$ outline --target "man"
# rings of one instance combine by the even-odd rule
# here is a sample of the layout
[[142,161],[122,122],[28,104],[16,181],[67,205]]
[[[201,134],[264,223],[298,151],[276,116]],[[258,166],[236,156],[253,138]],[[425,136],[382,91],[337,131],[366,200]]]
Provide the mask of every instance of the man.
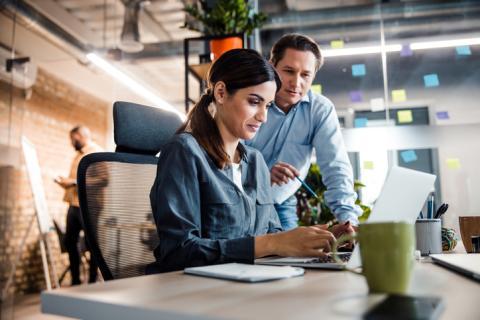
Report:
[[[103,151],[98,145],[92,141],[90,130],[84,126],[77,126],[70,131],[70,135],[71,143],[77,152],[75,157],[72,162],[70,172],[68,177],[64,177],[60,176],[55,179],[55,182],[65,189],[65,194],[63,200],[69,204],[67,216],[65,239],[65,245],[68,251],[72,281],[72,285],[77,285],[81,283],[80,278],[80,256],[77,245],[80,231],[83,230],[83,224],[79,204],[77,188],[77,171],[79,163],[82,157],[90,153]],[[95,282],[97,275],[97,266],[91,257],[89,269],[89,283]]]
[[275,102],[268,111],[268,121],[262,125],[256,136],[246,144],[261,150],[271,172],[271,181],[273,188],[275,206],[284,230],[288,230],[297,226],[298,220],[296,209],[297,201],[294,194],[301,184],[295,177],[305,178],[308,172],[313,149],[315,148],[317,161],[322,173],[323,181],[327,188],[325,195],[326,203],[341,224],[332,229],[336,237],[345,232],[354,232],[353,226],[358,225],[358,217],[362,212],[361,208],[355,205],[356,195],[353,188],[353,174],[344,144],[334,106],[331,101],[322,95],[313,93],[310,89],[316,74],[323,62],[319,47],[311,38],[298,34],[287,34],[275,43],[271,51],[271,62],[275,67],[282,81],[282,89],[276,94]]

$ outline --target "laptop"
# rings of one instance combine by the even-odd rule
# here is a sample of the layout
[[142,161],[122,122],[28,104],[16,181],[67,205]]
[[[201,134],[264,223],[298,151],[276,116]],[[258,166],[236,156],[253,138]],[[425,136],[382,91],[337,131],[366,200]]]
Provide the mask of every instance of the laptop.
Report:
[[[380,194],[375,204],[369,217],[368,222],[380,222],[403,221],[413,224],[422,208],[428,195],[433,189],[436,177],[435,175],[395,166],[390,169]],[[268,257],[254,260],[256,264],[269,265],[287,265],[308,268],[340,270],[347,268],[351,269],[361,267],[361,260],[358,244],[351,253],[338,253],[342,263],[338,263],[334,261],[330,253],[326,258],[306,257]]]
[[430,254],[430,256],[434,262],[442,266],[452,270],[460,273],[466,276],[474,279],[480,282],[480,254]]

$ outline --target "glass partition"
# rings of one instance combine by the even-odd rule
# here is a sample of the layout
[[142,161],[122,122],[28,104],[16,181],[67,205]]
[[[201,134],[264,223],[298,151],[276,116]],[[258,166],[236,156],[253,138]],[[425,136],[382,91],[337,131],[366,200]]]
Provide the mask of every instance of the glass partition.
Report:
[[[363,203],[372,205],[377,198],[389,167],[396,165],[435,174],[437,178],[434,191],[437,208],[443,202],[449,203],[450,208],[444,218],[444,225],[458,229],[458,216],[469,215],[480,215],[480,198],[476,182],[480,180],[480,170],[475,163],[480,153],[480,3],[472,1],[454,1],[441,2],[434,1],[426,3],[401,3],[367,6],[335,8],[316,11],[318,22],[305,25],[310,19],[304,17],[304,12],[278,14],[277,20],[287,23],[297,17],[298,25],[290,30],[312,36],[320,44],[325,57],[325,63],[313,83],[322,85],[314,88],[332,100],[335,104],[356,178],[366,185],[360,195]],[[263,52],[267,52],[275,40],[281,36],[278,31],[266,29],[262,32]]]

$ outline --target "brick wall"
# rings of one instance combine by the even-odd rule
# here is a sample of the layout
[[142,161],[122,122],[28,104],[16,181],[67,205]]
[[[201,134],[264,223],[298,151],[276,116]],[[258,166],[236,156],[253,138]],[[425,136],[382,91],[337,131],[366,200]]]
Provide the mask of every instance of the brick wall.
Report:
[[[90,95],[49,74],[44,70],[39,70],[38,77],[28,100],[25,90],[16,89],[12,91],[10,85],[0,81],[0,150],[9,150],[11,154],[7,162],[4,155],[0,155],[0,283],[3,287],[16,251],[28,227],[33,222],[28,238],[15,274],[14,290],[18,293],[37,292],[45,288],[45,284],[38,242],[38,228],[35,220],[30,219],[34,215],[33,200],[20,148],[20,138],[23,134],[35,145],[40,166],[50,216],[64,226],[66,216],[67,204],[62,202],[63,190],[53,182],[55,176],[68,174],[70,165],[75,153],[70,143],[69,130],[76,125],[81,124],[88,126],[92,130],[93,139],[103,148],[107,142],[108,128],[108,118],[111,117],[109,104]],[[60,254],[57,235],[52,231],[49,238],[52,245],[58,274],[69,264],[67,254]],[[10,108],[11,94],[14,99]],[[7,136],[10,128],[10,142]],[[63,283],[69,283],[68,277]]]

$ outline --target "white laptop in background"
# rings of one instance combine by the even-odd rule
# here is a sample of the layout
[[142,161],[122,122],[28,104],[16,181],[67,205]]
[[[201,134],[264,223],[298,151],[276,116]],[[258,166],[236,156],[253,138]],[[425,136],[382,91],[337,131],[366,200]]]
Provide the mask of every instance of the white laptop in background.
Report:
[[[405,221],[409,223],[414,223],[426,200],[428,195],[433,188],[436,176],[431,174],[395,166],[390,169],[379,196],[368,219],[368,222],[378,222]],[[352,253],[341,253],[340,258],[346,262],[337,264],[330,259],[322,260],[318,258],[304,257],[269,257],[254,260],[256,264],[269,265],[286,265],[303,267],[307,268],[332,269],[356,268],[361,266],[361,262],[358,245],[357,245]]]
[[461,254],[454,254],[449,253],[445,254],[430,254],[431,259],[436,263],[440,265],[460,273],[466,276],[474,279],[480,282],[480,254],[469,254],[465,253]]

